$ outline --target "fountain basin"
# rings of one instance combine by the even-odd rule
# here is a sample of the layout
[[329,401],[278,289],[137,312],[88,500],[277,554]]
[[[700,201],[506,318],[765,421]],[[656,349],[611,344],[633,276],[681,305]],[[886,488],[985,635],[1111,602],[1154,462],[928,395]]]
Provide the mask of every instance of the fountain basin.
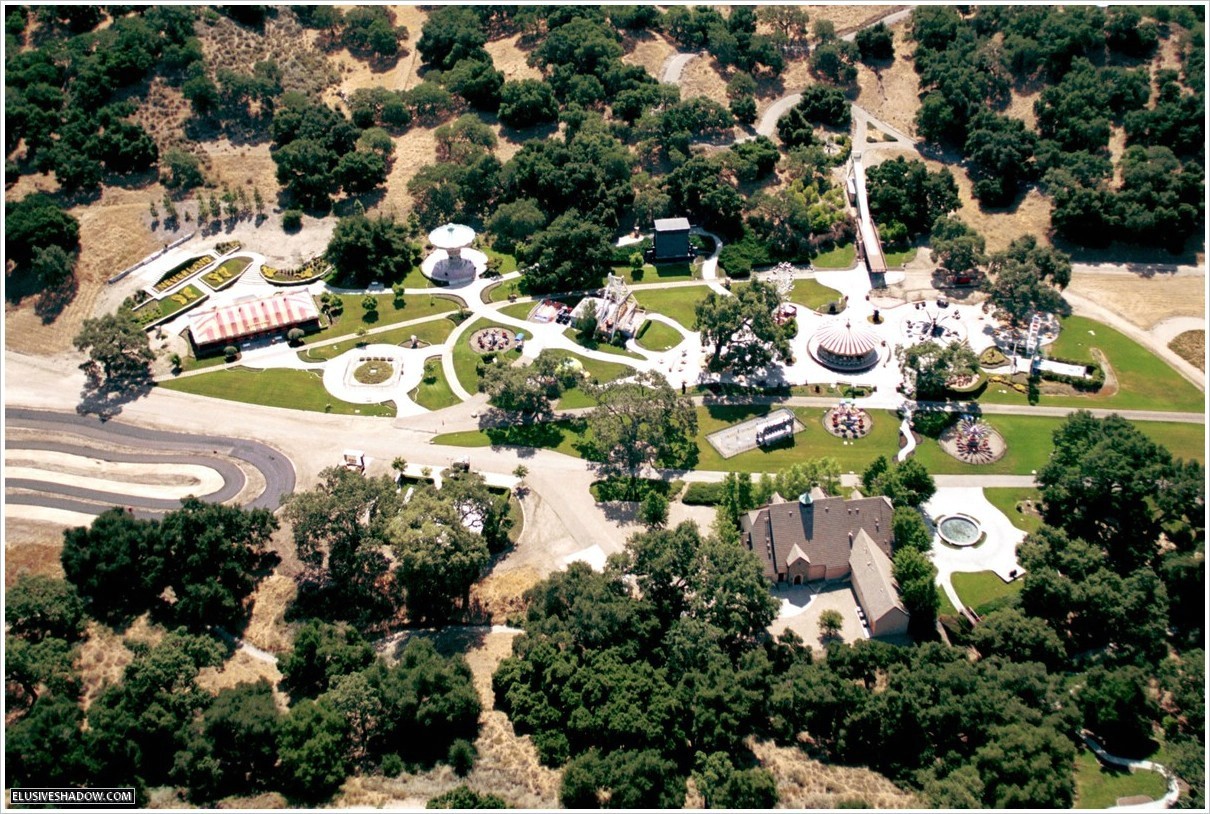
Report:
[[962,514],[951,514],[938,519],[937,528],[942,541],[949,545],[957,547],[968,547],[976,545],[982,538],[982,531],[980,525],[976,519],[968,515]]

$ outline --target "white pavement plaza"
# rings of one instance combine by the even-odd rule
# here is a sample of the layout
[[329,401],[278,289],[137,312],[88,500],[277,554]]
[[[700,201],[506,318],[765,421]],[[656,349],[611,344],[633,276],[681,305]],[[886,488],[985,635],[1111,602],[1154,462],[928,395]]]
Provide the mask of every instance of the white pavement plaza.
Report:
[[956,608],[961,608],[963,604],[953,587],[951,578],[953,573],[991,571],[1007,582],[1022,572],[1016,556],[1017,547],[1025,537],[1025,533],[1012,524],[1010,519],[988,501],[981,487],[967,487],[939,486],[935,494],[922,508],[927,518],[934,523],[940,518],[953,514],[963,514],[976,518],[986,536],[983,544],[962,548],[954,548],[943,543],[935,533],[931,557],[938,571],[937,579]]

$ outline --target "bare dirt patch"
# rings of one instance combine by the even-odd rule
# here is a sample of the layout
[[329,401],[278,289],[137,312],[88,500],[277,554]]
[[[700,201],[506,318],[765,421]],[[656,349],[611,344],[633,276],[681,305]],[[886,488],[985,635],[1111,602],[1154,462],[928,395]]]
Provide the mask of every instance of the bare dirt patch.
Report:
[[523,567],[518,569],[501,572],[494,572],[472,586],[471,593],[472,603],[480,608],[497,624],[505,623],[511,615],[523,612],[526,606],[523,596],[524,592],[538,583],[542,577],[535,569]]
[[666,59],[677,51],[677,47],[660,35],[645,34],[640,38],[634,38],[633,43],[633,48],[621,58],[624,63],[642,66],[652,76],[658,78],[662,67]]
[[251,145],[236,145],[225,139],[209,142],[203,145],[209,159],[206,173],[209,181],[220,188],[227,185],[233,192],[242,186],[250,200],[254,189],[259,189],[267,205],[271,206],[279,194],[279,186],[276,179],[276,166],[271,155],[269,142]]
[[64,526],[60,525],[10,518],[6,520],[5,571],[4,580],[7,587],[23,574],[63,577],[63,572],[60,558]]
[[[35,297],[26,298],[20,305],[5,303],[5,339],[7,348],[32,355],[51,355],[70,350],[72,339],[78,332],[84,319],[94,315],[94,306],[109,277],[160,247],[144,223],[150,201],[162,198],[162,188],[156,184],[140,189],[104,188],[99,201],[87,206],[75,206],[68,211],[79,220],[81,250],[76,269],[77,293],[54,322],[46,326],[34,311]],[[6,199],[15,200],[10,191]]]
[[1205,318],[1205,278],[1200,276],[1185,276],[1144,278],[1118,274],[1101,274],[1081,272],[1074,275],[1069,289],[1072,293],[1090,300],[1118,314],[1145,330],[1171,317],[1186,317]]
[[274,699],[277,706],[284,712],[288,707],[288,696],[276,689],[277,682],[281,679],[281,674],[275,665],[255,658],[243,651],[236,651],[220,668],[206,667],[200,670],[197,679],[199,688],[216,695],[222,690],[231,689],[243,683],[253,684],[263,680],[274,687]]
[[[405,26],[409,31],[408,41],[401,43],[401,54],[397,60],[387,65],[374,64],[353,55],[345,48],[334,49],[326,55],[336,78],[335,84],[324,92],[323,99],[327,104],[338,107],[341,94],[349,94],[358,88],[380,86],[395,90],[406,90],[420,83],[423,79],[420,75],[421,62],[414,45],[428,16],[426,12],[414,6],[391,5],[386,7],[394,16],[395,24]],[[343,9],[350,9],[356,6],[338,6]]]
[[529,53],[517,46],[523,34],[518,34],[509,38],[492,41],[485,44],[485,49],[491,56],[495,68],[503,73],[506,81],[516,81],[526,79],[542,79],[542,72],[528,64]]
[[397,217],[402,217],[411,210],[412,200],[406,189],[408,183],[422,167],[434,163],[436,159],[436,141],[434,135],[435,128],[430,129],[413,127],[402,135],[394,138],[395,150],[392,167],[385,184],[386,192],[381,201],[372,210],[385,215],[393,214]]
[[279,654],[291,649],[293,638],[291,627],[285,620],[285,613],[297,592],[297,587],[293,579],[279,574],[273,574],[262,581],[254,594],[251,616],[243,637],[246,642],[260,649]]
[[910,135],[915,135],[915,117],[920,105],[919,94],[920,90],[919,81],[911,55],[915,46],[907,37],[908,24],[905,20],[891,27],[894,39],[895,57],[889,66],[873,69],[862,62],[858,63],[858,93],[855,102],[879,119]]
[[125,646],[124,641],[141,641],[153,646],[163,638],[165,631],[149,624],[146,614],[135,621],[122,636],[97,621],[90,621],[86,629],[86,639],[81,643],[75,664],[83,686],[82,705],[86,709],[107,686],[119,681],[126,666],[132,662],[135,655]]
[[1206,348],[1205,344],[1206,334],[1205,330],[1195,330],[1181,333],[1169,343],[1169,348],[1191,364],[1195,365],[1199,369],[1205,371],[1205,360]]
[[842,35],[859,28],[864,27],[897,10],[904,8],[904,6],[887,5],[808,5],[804,6],[812,23],[817,20],[830,20],[834,23],[837,35]]
[[[1016,238],[1026,235],[1034,235],[1040,244],[1049,245],[1050,218],[1052,203],[1035,188],[1029,189],[1015,208],[1000,210],[983,210],[973,196],[971,180],[962,167],[931,159],[923,159],[931,172],[945,168],[953,174],[958,188],[960,207],[955,214],[966,223],[984,235],[989,253],[1003,250]],[[922,160],[919,154],[905,148],[889,147],[870,155],[869,166],[901,156],[909,160]]]
[[777,780],[780,806],[786,808],[807,808],[834,809],[841,806],[868,808],[912,808],[921,806],[922,802],[913,795],[898,788],[886,777],[867,769],[828,765],[811,759],[797,749],[790,747],[779,747],[768,741],[753,743],[752,748],[755,755]]
[[680,85],[682,99],[689,99],[700,96],[708,98],[724,106],[728,104],[726,89],[727,80],[720,74],[713,60],[699,58],[690,61],[682,73]]

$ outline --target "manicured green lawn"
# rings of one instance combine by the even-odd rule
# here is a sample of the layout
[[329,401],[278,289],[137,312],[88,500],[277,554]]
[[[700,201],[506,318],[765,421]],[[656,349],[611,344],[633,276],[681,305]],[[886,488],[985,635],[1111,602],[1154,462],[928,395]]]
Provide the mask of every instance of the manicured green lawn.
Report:
[[981,607],[994,600],[1020,592],[1024,582],[1020,578],[1008,584],[992,571],[969,572],[954,572],[951,577],[953,586],[959,597],[965,605],[981,612]]
[[186,372],[220,366],[225,363],[225,358],[221,353],[199,359],[192,356],[183,356],[181,359],[181,368],[182,372]]
[[645,264],[640,275],[636,276],[633,269],[628,266],[614,266],[613,273],[623,277],[628,284],[667,281],[682,281],[694,278],[700,265],[686,262],[678,263],[662,263],[657,265]]
[[744,472],[775,472],[794,463],[825,456],[838,460],[842,472],[860,473],[878,455],[893,456],[898,450],[898,419],[890,411],[875,411],[871,413],[872,429],[866,437],[847,444],[824,429],[822,421],[825,409],[815,407],[792,408],[807,429],[795,435],[793,445],[780,445],[770,450],[756,449],[725,459],[716,452],[706,439],[707,434],[747,419],[767,414],[777,406],[758,405],[704,407],[697,408],[699,430],[698,441],[699,455],[698,469]]
[[813,279],[799,279],[794,281],[789,301],[796,304],[801,305],[813,310],[817,310],[830,302],[839,300],[842,296],[840,292],[829,287],[825,286]]
[[618,347],[607,342],[599,341],[586,342],[574,327],[569,327],[564,332],[564,336],[586,349],[629,358],[643,360],[643,356],[623,348]]
[[661,313],[677,321],[688,330],[692,330],[696,319],[695,308],[698,302],[705,298],[709,291],[709,287],[704,286],[645,290],[635,292],[637,302],[648,310]]
[[510,304],[499,309],[499,313],[522,320],[526,319],[531,311],[536,307],[536,303],[529,301]]
[[884,254],[886,265],[890,268],[895,268],[901,265],[912,261],[915,257],[917,253],[917,249],[913,247],[903,251],[891,251]]
[[488,294],[490,302],[502,302],[507,300],[510,294],[521,295],[520,286],[520,278],[515,278],[503,282],[490,290]]
[[359,337],[355,336],[333,344],[307,348],[299,352],[299,358],[305,361],[322,361],[334,358],[354,348],[372,344],[402,345],[409,342],[413,334],[421,342],[436,345],[444,343],[456,326],[450,318],[435,318],[431,321],[397,328],[379,333]]
[[402,281],[405,288],[416,289],[437,288],[430,279],[423,274],[419,266],[415,266],[404,277]]
[[1037,489],[1025,488],[999,487],[1001,488],[984,488],[984,494],[989,502],[1007,516],[1016,527],[1028,533],[1035,532],[1042,522],[1040,517],[1035,514],[1026,513],[1017,510],[1017,506],[1027,499],[1031,499],[1037,504],[1040,500],[1040,493]]
[[433,444],[476,448],[499,445],[512,445],[551,449],[575,457],[581,457],[576,445],[583,436],[578,422],[563,421],[524,426],[519,425],[485,430],[475,430],[437,435],[433,440]]
[[[1008,447],[1005,456],[999,461],[986,465],[972,465],[961,462],[945,453],[935,440],[924,438],[914,455],[934,474],[1027,474],[1044,466],[1050,455],[1053,431],[1066,419],[1055,417],[988,415],[984,420],[1003,435]],[[1169,422],[1139,422],[1133,422],[1139,430],[1170,450],[1177,457],[1204,461],[1204,425]]]
[[849,243],[835,247],[829,251],[818,255],[811,261],[814,268],[827,269],[847,269],[852,267],[856,260],[856,252],[855,243]]
[[419,386],[409,394],[416,404],[429,410],[437,410],[460,403],[459,399],[453,392],[446,378],[439,357],[431,357],[426,362],[434,365],[434,377],[432,381],[426,381],[422,380]]
[[1075,774],[1076,788],[1076,807],[1083,809],[1102,809],[1116,805],[1118,798],[1143,795],[1158,801],[1166,792],[1167,786],[1163,776],[1156,772],[1146,771],[1131,772],[1128,768],[1102,764],[1091,750],[1083,748],[1077,756]]
[[938,616],[957,616],[958,612],[949,598],[948,593],[938,585],[937,592],[941,602],[938,610]]
[[647,319],[640,328],[636,336],[636,341],[639,346],[652,351],[664,351],[679,345],[684,339],[683,335],[673,327],[661,322]]
[[251,257],[241,255],[227,259],[216,268],[201,277],[202,281],[212,289],[219,290],[233,283],[252,262]]
[[247,403],[301,410],[373,416],[395,416],[394,404],[355,405],[335,399],[324,389],[321,374],[311,371],[278,369],[259,371],[238,367],[160,383],[166,389]]
[[[1112,395],[1093,394],[1066,396],[1041,395],[1041,405],[1203,412],[1205,403],[1205,395],[1186,380],[1163,360],[1135,341],[1105,324],[1084,317],[1072,316],[1064,319],[1059,338],[1049,347],[1049,355],[1079,362],[1094,362],[1090,349],[1097,348],[1105,355],[1118,381],[1118,391]],[[1026,396],[1001,385],[991,384],[979,400],[995,403],[1026,403]]]
[[[585,357],[560,349],[550,349],[550,353],[557,357],[566,358],[574,358],[580,362],[585,372],[594,380],[599,383],[609,382],[621,377],[632,375],[635,369],[628,365],[606,362]],[[555,405],[560,409],[571,409],[596,406],[596,402],[587,394],[577,386],[566,391]]]
[[[184,309],[194,307],[204,298],[202,293],[194,284],[189,284],[178,290],[171,295],[161,298],[158,302],[161,316],[166,317]],[[183,303],[173,297],[181,297],[187,300]]]
[[308,341],[313,342],[354,334],[361,328],[373,328],[427,317],[458,310],[461,302],[447,297],[424,295],[406,297],[401,308],[395,308],[393,293],[374,295],[378,303],[377,318],[367,322],[361,306],[361,297],[343,295],[344,310],[341,316],[329,326],[309,336]]
[[[470,337],[480,330],[488,328],[498,328],[508,331],[515,330],[508,326],[479,319],[466,329],[452,349],[453,361],[458,380],[469,393],[478,393],[479,376],[475,369],[483,356],[470,347]],[[505,364],[514,361],[519,355],[515,349],[502,354]]]
[[517,270],[517,261],[514,255],[501,252],[491,248],[485,248],[481,250],[488,256],[489,260],[498,260],[500,264],[497,271],[502,275],[511,273]]

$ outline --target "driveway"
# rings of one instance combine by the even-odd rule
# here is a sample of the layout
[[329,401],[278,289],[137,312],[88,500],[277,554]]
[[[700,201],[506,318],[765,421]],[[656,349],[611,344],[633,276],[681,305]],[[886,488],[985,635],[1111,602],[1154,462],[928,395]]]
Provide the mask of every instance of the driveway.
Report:
[[932,552],[932,559],[938,570],[938,581],[956,608],[963,606],[952,586],[951,575],[956,572],[993,571],[1007,582],[1012,572],[1020,573],[1022,569],[1016,558],[1017,545],[1026,537],[1003,513],[989,502],[980,487],[949,487],[939,486],[935,495],[923,507],[926,517],[932,521],[950,514],[960,513],[975,517],[987,537],[981,545],[962,548],[954,548],[943,543],[935,536]]
[[781,602],[780,616],[769,627],[770,634],[777,636],[787,629],[793,630],[809,645],[818,651],[824,649],[820,638],[819,620],[824,610],[832,609],[839,611],[844,621],[839,635],[842,640],[849,643],[869,637],[857,615],[857,601],[848,581],[804,586],[783,586],[772,589],[773,596]]

